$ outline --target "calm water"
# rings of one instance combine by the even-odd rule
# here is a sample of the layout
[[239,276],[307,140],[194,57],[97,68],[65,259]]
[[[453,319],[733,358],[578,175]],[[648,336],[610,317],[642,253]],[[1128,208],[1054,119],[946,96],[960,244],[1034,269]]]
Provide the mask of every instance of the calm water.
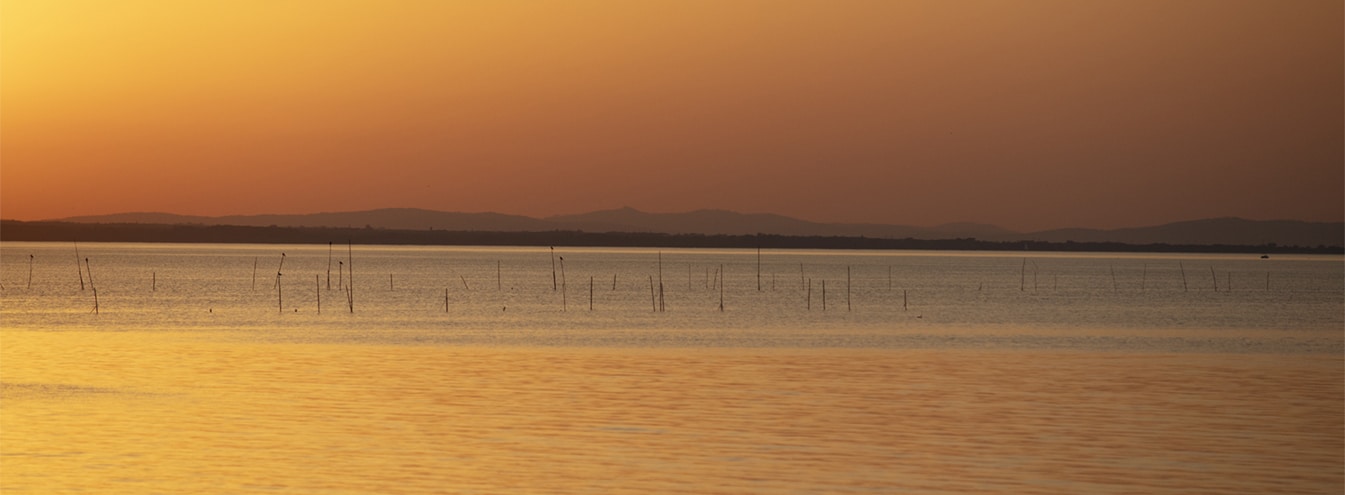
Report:
[[[1345,487],[1345,267],[1340,257],[990,253],[704,250],[560,249],[552,252],[536,248],[355,247],[330,249],[326,246],[80,244],[92,274],[77,272],[74,244],[2,243],[0,261],[0,492],[13,493],[1340,493]],[[353,314],[345,289],[353,279]]]

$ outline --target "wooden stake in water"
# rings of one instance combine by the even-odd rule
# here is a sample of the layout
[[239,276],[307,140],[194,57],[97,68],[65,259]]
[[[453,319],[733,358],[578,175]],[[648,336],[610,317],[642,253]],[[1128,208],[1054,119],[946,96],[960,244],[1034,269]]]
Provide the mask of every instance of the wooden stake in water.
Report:
[[593,311],[593,294],[594,280],[592,276],[590,278],[589,302],[589,311]]
[[761,249],[759,245],[757,248],[757,272],[756,276],[757,280],[757,289],[760,293],[761,289]]
[[350,311],[353,315],[353,289],[354,285],[353,272],[353,243],[348,239],[348,258],[346,266],[350,276],[351,282],[348,286],[347,290],[347,294]]
[[89,288],[95,288],[94,281],[92,276],[91,267],[89,260],[89,258],[85,257],[86,273],[88,274]]
[[[281,257],[277,272],[278,274],[282,272],[283,272],[283,264],[285,260],[286,256],[286,254],[282,252],[282,257]],[[277,288],[279,285],[279,277],[277,280]]]
[[657,312],[657,304],[653,279],[652,274],[649,278],[649,283],[651,299],[651,312]]
[[1179,264],[1179,269],[1181,273],[1184,291],[1189,291],[1187,281],[1184,270],[1184,267],[1180,261]]
[[[96,288],[93,287],[91,282],[90,286],[92,290],[95,302],[94,313],[97,314],[99,313],[99,303]],[[87,258],[86,261],[87,263]]]
[[32,278],[33,268],[35,257],[33,254],[30,254],[30,264],[27,281],[27,288],[31,290],[31,284]]
[[276,281],[276,285],[278,300],[278,310],[280,314],[283,314],[283,300],[282,291],[281,276],[282,274],[278,271]]
[[556,262],[555,258],[554,247],[550,247],[551,261],[552,266],[553,284],[553,291],[557,290]]
[[847,312],[851,311],[851,271],[850,266],[847,266],[847,288],[846,292],[847,308]]
[[338,261],[338,289],[344,292],[345,288],[343,280],[345,271],[344,266],[344,261]]
[[825,313],[827,307],[826,304],[826,282],[824,278],[821,284],[822,309]]
[[332,260],[333,242],[329,240],[329,257],[326,272],[326,289],[329,290],[331,289],[330,284],[330,269]]
[[561,287],[563,307],[563,311],[567,311],[567,290],[564,266],[564,259],[562,255],[559,259],[560,263],[561,279]]
[[617,283],[617,275],[615,272],[613,275],[611,290],[613,291],[616,289]]
[[449,309],[449,297],[448,293],[449,289],[446,287],[444,290],[444,309],[445,313],[448,313]]
[[501,265],[501,261],[497,259],[497,291],[502,289]]
[[1218,292],[1217,281],[1217,277],[1213,268],[1212,266],[1213,265],[1209,266],[1212,278],[1213,286],[1214,291]]
[[78,250],[78,245],[76,240],[74,243],[75,250],[77,270],[79,274],[80,286],[81,291],[85,290],[83,271],[80,265],[80,256]]
[[908,303],[907,290],[903,290],[903,309],[904,311],[908,310]]
[[720,297],[719,304],[719,309],[722,313],[724,310],[724,301],[723,297],[724,295],[723,270],[723,266],[721,263],[719,270],[719,293]]
[[809,312],[811,309],[811,280],[807,278],[806,285],[806,291],[807,295],[806,300],[806,308]]
[[466,290],[470,291],[470,288],[467,281],[466,282],[465,276],[461,275],[460,274],[460,279],[463,284],[464,288],[464,290]]
[[252,290],[255,291],[256,280],[256,276],[258,263],[258,258],[254,256],[254,269],[252,273]]
[[1025,270],[1027,261],[1024,257],[1020,271],[1020,291],[1025,291]]
[[1268,291],[1270,290],[1270,272],[1268,271],[1266,272],[1265,283],[1265,290]]
[[321,282],[321,277],[315,273],[315,292],[317,304],[317,314],[321,314],[321,293],[322,289]]
[[152,291],[156,291],[157,289],[157,273],[152,271]]

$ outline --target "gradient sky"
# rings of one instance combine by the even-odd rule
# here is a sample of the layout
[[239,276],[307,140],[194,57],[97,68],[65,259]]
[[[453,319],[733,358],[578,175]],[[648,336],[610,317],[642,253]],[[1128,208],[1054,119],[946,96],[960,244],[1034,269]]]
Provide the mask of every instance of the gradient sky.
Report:
[[1345,215],[1345,8],[1339,0],[839,1],[220,1],[0,1],[0,218],[29,220],[133,211],[212,215],[337,211],[391,207],[552,215],[628,206],[658,213],[708,208],[783,214],[811,220],[928,225],[967,220],[1026,230],[1073,226],[1113,228],[1219,216],[1338,221]]

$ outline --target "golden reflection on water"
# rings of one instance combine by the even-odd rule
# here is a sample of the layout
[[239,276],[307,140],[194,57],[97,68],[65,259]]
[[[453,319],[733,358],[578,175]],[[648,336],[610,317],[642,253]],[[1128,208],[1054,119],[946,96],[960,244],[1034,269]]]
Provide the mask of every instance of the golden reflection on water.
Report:
[[246,343],[211,341],[187,333],[3,332],[0,350],[0,491],[7,493],[826,493],[1340,493],[1345,472],[1345,371],[1340,355],[1165,354],[1011,350],[695,349],[559,348]]

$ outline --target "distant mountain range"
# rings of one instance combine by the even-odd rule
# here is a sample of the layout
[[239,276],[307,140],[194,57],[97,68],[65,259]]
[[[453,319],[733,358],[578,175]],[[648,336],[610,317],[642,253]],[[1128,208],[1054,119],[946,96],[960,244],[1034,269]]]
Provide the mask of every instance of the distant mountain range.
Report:
[[746,214],[722,210],[699,210],[681,213],[652,213],[626,208],[541,218],[493,213],[460,213],[408,208],[390,208],[364,211],[284,215],[258,215],[211,217],[153,213],[128,213],[64,218],[57,221],[81,223],[110,223],[362,228],[491,232],[541,232],[550,231],[629,232],[674,234],[815,236],[862,237],[885,239],[954,239],[973,238],[986,241],[1113,242],[1132,244],[1230,245],[1337,246],[1345,245],[1345,222],[1258,221],[1235,218],[1223,218],[1187,221],[1148,227],[1105,230],[1093,229],[1062,229],[1023,233],[983,224],[955,223],[929,227],[852,223],[818,223],[772,214]]

